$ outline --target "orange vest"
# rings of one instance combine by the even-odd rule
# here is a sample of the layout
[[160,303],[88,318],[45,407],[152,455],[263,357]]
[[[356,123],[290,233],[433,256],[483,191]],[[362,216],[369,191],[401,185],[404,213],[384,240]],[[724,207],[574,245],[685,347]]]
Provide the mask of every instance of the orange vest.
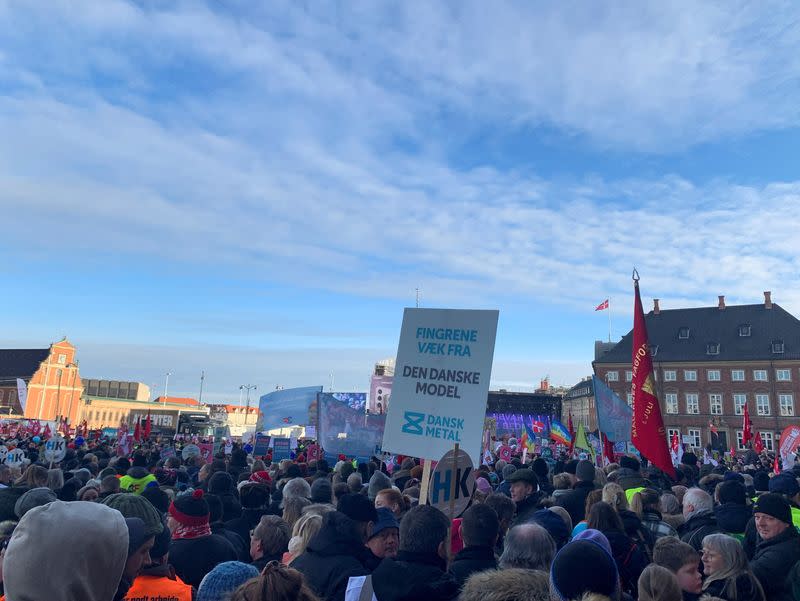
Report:
[[172,601],[192,601],[192,587],[184,583],[176,576],[175,581],[165,577],[143,575],[139,575],[134,581],[133,585],[126,594],[125,601],[151,601],[151,599],[162,599]]

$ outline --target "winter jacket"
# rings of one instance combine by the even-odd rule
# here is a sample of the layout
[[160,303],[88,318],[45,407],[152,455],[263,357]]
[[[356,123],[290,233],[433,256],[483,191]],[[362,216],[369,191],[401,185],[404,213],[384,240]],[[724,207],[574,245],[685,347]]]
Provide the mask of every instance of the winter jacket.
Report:
[[540,492],[534,492],[523,500],[523,501],[516,503],[516,510],[515,515],[511,523],[512,527],[519,524],[528,523],[532,521],[533,514],[540,509],[541,509],[540,504],[545,495]]
[[800,535],[794,527],[790,526],[782,533],[768,540],[761,540],[756,547],[755,553],[750,563],[750,567],[762,585],[766,598],[770,601],[793,601],[791,586],[787,580],[787,576],[794,565],[800,558]]
[[649,561],[645,551],[625,534],[617,531],[603,531],[611,546],[613,555],[621,581],[623,591],[636,596],[639,577]]
[[219,564],[228,561],[236,561],[238,557],[235,549],[224,537],[214,534],[197,538],[173,540],[170,545],[169,560],[173,566],[178,577],[184,582],[197,588],[206,574]]
[[696,551],[700,552],[702,548],[702,540],[706,535],[720,532],[713,512],[709,510],[700,510],[692,513],[678,532],[681,540],[686,543],[692,546]]
[[281,515],[280,512],[275,514],[269,509],[243,509],[241,517],[223,522],[226,529],[235,533],[241,537],[248,545],[251,537],[250,533],[258,524],[262,516],[267,515]]
[[311,538],[304,553],[296,558],[292,563],[292,567],[302,573],[309,585],[316,594],[327,601],[343,601],[349,577],[366,575],[368,571],[364,564],[367,556],[367,549],[358,535],[356,523],[341,512],[335,511],[325,515],[321,529]]
[[261,573],[266,565],[272,561],[282,562],[283,557],[283,553],[278,553],[273,555],[264,555],[258,559],[252,561],[251,564]]
[[193,595],[192,587],[179,579],[175,574],[170,565],[165,564],[144,568],[126,594],[125,601],[135,601],[159,599],[168,599],[178,601],[192,601]]
[[554,488],[547,476],[543,476],[537,475],[538,486],[538,490],[542,491],[545,495],[550,496],[554,492]]
[[129,469],[126,475],[120,478],[120,490],[130,492],[136,494],[140,494],[150,482],[157,482],[156,477],[143,467],[137,466]]
[[578,481],[571,490],[558,497],[555,503],[568,511],[574,525],[585,519],[585,509],[586,499],[591,491],[596,488],[593,482]]
[[[416,553],[400,550],[396,559],[384,559],[369,578],[374,591],[374,598],[378,601],[449,601],[458,597],[460,587],[454,577],[445,571],[446,563],[436,553]],[[358,601],[365,578],[353,578],[347,589],[347,601]]]
[[628,468],[621,468],[613,472],[615,475],[614,481],[625,490],[637,488],[646,488],[650,486],[650,482],[643,477],[640,472],[632,470]]
[[493,549],[489,547],[481,546],[469,546],[464,548],[456,554],[451,563],[448,571],[456,580],[461,587],[473,573],[491,569],[497,569],[497,564]]
[[212,534],[216,534],[221,536],[228,540],[234,548],[240,562],[249,563],[251,559],[250,554],[249,538],[247,542],[242,539],[240,535],[233,531],[226,528],[223,522],[215,522],[210,525]]
[[677,537],[677,533],[675,529],[664,521],[660,512],[653,510],[644,510],[641,520],[642,526],[649,531],[653,543],[663,536],[672,536]]
[[726,503],[715,507],[714,512],[717,524],[721,531],[734,537],[740,540],[743,538],[749,521],[752,516],[752,512],[750,508],[744,505],[733,503]]
[[651,552],[655,544],[655,540],[650,530],[643,525],[642,521],[635,512],[628,510],[622,509],[618,511],[626,533],[633,541],[643,543]]
[[[737,601],[765,601],[756,583],[749,574],[740,574],[735,580],[735,597],[731,594],[727,594],[727,589],[730,579],[711,581],[706,587],[702,593],[723,599],[727,601],[734,599]],[[767,597],[767,601],[772,601],[771,597]]]

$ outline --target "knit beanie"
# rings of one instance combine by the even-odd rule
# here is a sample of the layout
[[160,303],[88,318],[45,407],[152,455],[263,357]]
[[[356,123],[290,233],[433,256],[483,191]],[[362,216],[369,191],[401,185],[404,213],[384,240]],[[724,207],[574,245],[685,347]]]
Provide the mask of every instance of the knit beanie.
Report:
[[210,478],[208,482],[208,492],[214,494],[232,493],[234,488],[233,480],[230,474],[226,472],[215,472]]
[[547,463],[542,457],[537,457],[532,464],[532,468],[534,472],[539,478],[543,478],[547,477],[549,472],[549,468]]
[[158,511],[150,501],[138,495],[130,493],[118,493],[107,496],[102,502],[105,505],[117,510],[126,518],[140,518],[144,523],[147,536],[153,536],[161,533],[163,528],[161,517]]
[[578,462],[576,469],[576,476],[579,481],[588,482],[593,482],[595,477],[595,468],[591,461],[586,460],[582,460]]
[[12,520],[17,522],[18,518],[15,512],[15,507],[16,503],[21,496],[27,492],[24,488],[18,487],[8,487],[6,488],[0,489],[0,521]]
[[777,493],[792,497],[793,496],[800,492],[800,487],[792,471],[780,473],[769,480],[769,492]]
[[378,518],[376,510],[373,503],[366,496],[356,493],[351,493],[342,496],[339,500],[337,507],[337,511],[343,513],[353,520],[359,522],[375,522]]
[[775,493],[765,493],[757,498],[753,507],[753,514],[762,513],[773,517],[787,524],[792,524],[791,507],[788,501],[782,495]]
[[368,496],[371,501],[374,501],[378,493],[382,490],[388,489],[392,487],[391,480],[382,472],[376,470],[369,481],[368,490]]
[[621,456],[619,463],[621,468],[626,468],[638,472],[641,466],[639,460],[634,457],[628,456]]
[[272,481],[272,479],[267,471],[258,471],[253,473],[252,473],[249,479],[251,482],[260,483],[270,484]]
[[21,519],[25,513],[35,507],[42,506],[57,500],[56,494],[50,489],[45,487],[30,489],[17,499],[14,509],[16,516]]
[[169,507],[170,501],[168,494],[163,490],[156,486],[152,487],[148,486],[141,492],[139,496],[147,500],[155,507],[157,511],[163,515],[167,513]]
[[324,477],[315,479],[311,486],[311,503],[332,503],[333,497],[332,483],[326,478]]
[[198,489],[189,494],[184,494],[177,497],[171,504],[168,511],[169,515],[181,524],[185,526],[201,526],[209,523],[210,510],[209,505],[203,497],[203,491]]
[[513,465],[512,464],[508,464],[503,467],[502,471],[502,475],[504,480],[508,479],[511,475],[517,471],[517,468]]
[[[617,589],[618,575],[614,558],[599,544],[585,540],[577,540],[567,544],[559,551],[553,561],[550,572],[551,590],[563,601],[580,598],[584,593],[597,593],[613,598]],[[589,565],[593,569],[585,569]]]
[[770,479],[767,473],[762,471],[754,473],[753,479],[753,483],[755,490],[760,492],[769,490],[769,483]]
[[150,551],[150,558],[155,561],[159,560],[168,553],[171,542],[171,533],[166,524],[166,516],[162,520],[162,527],[163,529],[161,533],[156,535],[154,545]]
[[573,540],[587,540],[603,547],[609,554],[613,555],[613,552],[610,543],[605,535],[599,530],[587,528],[575,536]]
[[237,561],[228,561],[219,564],[212,570],[204,576],[197,590],[196,601],[223,601],[229,598],[230,594],[240,586],[249,580],[259,575],[258,570],[252,565]]

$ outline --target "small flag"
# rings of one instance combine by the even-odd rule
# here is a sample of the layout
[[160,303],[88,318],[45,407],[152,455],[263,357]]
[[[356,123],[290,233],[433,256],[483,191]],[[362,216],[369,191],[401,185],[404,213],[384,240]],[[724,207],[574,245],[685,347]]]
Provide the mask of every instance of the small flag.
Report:
[[574,448],[575,432],[574,428],[572,415],[570,409],[568,416],[568,433],[570,438],[569,451],[569,455],[571,456]]
[[754,447],[755,452],[759,454],[763,452],[765,448],[760,432],[756,431],[754,438],[755,438]]
[[713,421],[709,421],[709,426],[710,430],[713,435],[718,435],[718,430]]
[[17,393],[22,412],[24,414],[26,406],[27,398],[27,386],[25,381],[21,378],[17,378],[16,382],[17,384]]
[[556,420],[551,421],[550,438],[556,442],[565,445],[570,445],[572,438],[565,426]]
[[150,410],[148,407],[148,411],[143,430],[144,430],[144,436],[145,440],[149,440],[151,432],[152,426],[151,419]]
[[742,443],[745,448],[753,438],[752,433],[752,423],[750,419],[748,406],[746,401],[743,408],[743,432]]
[[578,429],[576,437],[574,447],[581,449],[588,450],[594,462],[594,450],[593,446],[589,443],[582,423],[580,423]]
[[779,459],[780,455],[781,454],[777,453],[776,454],[773,465],[773,471],[776,475],[781,473],[780,463]]
[[600,311],[605,310],[609,308],[609,299],[606,299],[595,308],[595,311]]

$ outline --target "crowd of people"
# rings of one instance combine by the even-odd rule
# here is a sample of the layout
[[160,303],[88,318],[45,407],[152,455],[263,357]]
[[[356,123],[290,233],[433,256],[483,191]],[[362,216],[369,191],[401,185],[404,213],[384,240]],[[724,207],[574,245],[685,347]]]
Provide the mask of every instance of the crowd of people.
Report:
[[769,458],[750,457],[747,464],[700,465],[693,453],[685,453],[675,480],[627,455],[601,469],[588,460],[515,457],[506,462],[496,457],[476,470],[476,485],[470,505],[457,520],[420,500],[423,466],[411,457],[376,458],[359,463],[341,455],[337,461],[307,461],[301,446],[292,459],[253,458],[238,444],[206,461],[199,456],[163,455],[158,442],[140,444],[129,457],[119,455],[111,440],[74,443],[57,466],[42,462],[40,444],[23,440],[27,463],[14,469],[0,464],[0,584],[5,601],[190,601],[450,601],[617,601],[637,599],[644,601],[800,601],[800,467],[773,474]]

